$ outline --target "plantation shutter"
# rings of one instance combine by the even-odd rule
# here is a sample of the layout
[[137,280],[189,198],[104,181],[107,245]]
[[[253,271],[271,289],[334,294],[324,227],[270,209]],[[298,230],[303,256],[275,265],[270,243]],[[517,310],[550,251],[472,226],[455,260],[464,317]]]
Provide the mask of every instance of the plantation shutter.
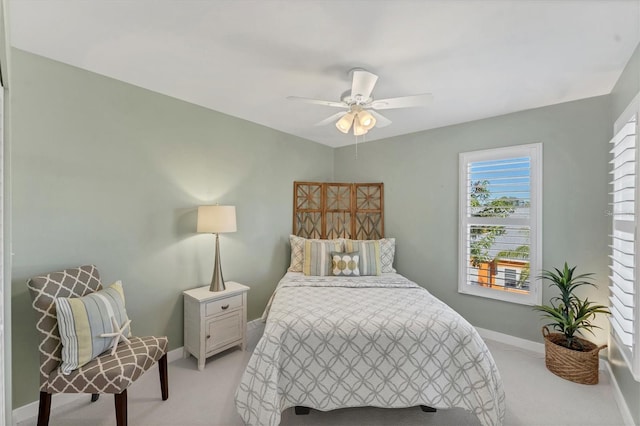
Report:
[[627,121],[617,125],[617,132],[610,142],[613,146],[611,150],[612,178],[612,209],[613,223],[610,250],[610,298],[611,312],[610,321],[613,334],[636,380],[640,380],[640,361],[638,339],[638,311],[637,258],[638,250],[636,229],[637,225],[638,153],[638,115],[635,111]]

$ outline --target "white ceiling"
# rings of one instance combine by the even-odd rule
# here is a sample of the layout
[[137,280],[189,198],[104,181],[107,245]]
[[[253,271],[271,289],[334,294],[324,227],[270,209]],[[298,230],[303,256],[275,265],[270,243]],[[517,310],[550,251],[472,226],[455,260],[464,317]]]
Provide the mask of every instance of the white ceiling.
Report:
[[335,147],[355,143],[355,136],[340,133],[333,125],[317,127],[313,124],[339,111],[326,106],[297,103],[285,99],[290,95],[339,101],[341,93],[350,88],[349,68],[362,67],[380,76],[372,95],[377,99],[430,92],[435,100],[427,107],[381,111],[394,122],[386,128],[373,128],[364,140],[379,139],[609,93],[640,40],[640,0],[499,0],[386,1],[286,0],[137,1],[91,0],[11,0],[10,7],[11,44],[15,47],[311,140]]

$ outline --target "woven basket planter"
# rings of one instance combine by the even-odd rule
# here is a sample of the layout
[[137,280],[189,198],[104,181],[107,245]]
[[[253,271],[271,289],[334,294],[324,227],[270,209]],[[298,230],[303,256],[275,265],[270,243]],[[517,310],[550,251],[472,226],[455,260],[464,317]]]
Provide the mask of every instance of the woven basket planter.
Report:
[[598,355],[599,351],[607,347],[607,345],[603,345],[599,347],[593,343],[581,338],[575,337],[575,339],[579,341],[584,345],[585,351],[570,350],[559,343],[564,342],[565,338],[564,334],[558,333],[550,333],[547,327],[543,326],[542,331],[545,342],[545,362],[548,370],[560,377],[570,381],[582,384],[598,384],[598,378],[599,359]]

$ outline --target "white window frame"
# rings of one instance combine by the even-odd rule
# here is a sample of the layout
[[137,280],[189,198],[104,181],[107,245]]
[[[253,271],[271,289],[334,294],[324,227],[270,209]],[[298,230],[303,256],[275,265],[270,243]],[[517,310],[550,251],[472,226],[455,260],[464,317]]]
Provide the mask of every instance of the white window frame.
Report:
[[4,163],[5,159],[4,150],[5,116],[4,106],[5,96],[4,89],[0,81],[0,425],[6,419],[7,413],[5,412],[6,406],[6,394],[5,383],[7,375],[6,372],[6,365],[4,349],[1,344],[6,342],[5,323],[4,324],[5,309],[4,305],[5,295],[5,266],[4,262],[5,250],[5,224],[4,220],[5,214],[4,204],[5,206]]
[[7,364],[5,354],[2,344],[7,342],[5,318],[6,312],[5,306],[6,292],[6,284],[5,277],[6,273],[5,256],[5,233],[5,206],[6,202],[5,197],[5,141],[4,139],[6,122],[5,103],[5,90],[0,80],[0,425],[7,418],[10,407],[7,407],[7,388]]
[[[469,152],[459,154],[459,223],[458,292],[466,294],[526,305],[532,305],[541,304],[542,300],[541,284],[535,279],[542,266],[542,143],[529,144]],[[504,225],[525,225],[530,227],[530,252],[529,257],[530,267],[529,290],[527,294],[470,284],[468,273],[469,255],[467,229],[470,224]],[[470,218],[468,214],[469,195],[469,187],[467,179],[469,165],[474,162],[500,160],[521,157],[529,157],[531,162],[530,186],[530,207],[528,219],[505,218]]]
[[[612,227],[613,231],[619,230],[634,234],[634,251],[632,272],[633,276],[633,299],[634,305],[632,311],[633,318],[632,331],[632,343],[630,347],[621,339],[616,328],[621,326],[616,321],[616,316],[621,315],[615,308],[613,300],[619,288],[614,279],[614,252],[612,248],[610,252],[611,263],[610,268],[613,274],[609,276],[610,284],[610,305],[612,313],[610,317],[611,326],[610,331],[611,337],[615,341],[635,380],[640,382],[640,287],[637,267],[640,263],[640,231],[638,227],[638,216],[640,204],[640,138],[639,134],[640,126],[640,93],[638,93],[630,104],[614,123],[614,136],[611,142],[616,141],[620,137],[619,132],[635,117],[636,122],[635,131],[635,181],[634,216],[631,221],[616,219],[615,204],[612,213]],[[614,247],[614,231],[610,239],[611,247]],[[614,204],[612,189],[611,203]],[[610,160],[613,166],[614,161]]]

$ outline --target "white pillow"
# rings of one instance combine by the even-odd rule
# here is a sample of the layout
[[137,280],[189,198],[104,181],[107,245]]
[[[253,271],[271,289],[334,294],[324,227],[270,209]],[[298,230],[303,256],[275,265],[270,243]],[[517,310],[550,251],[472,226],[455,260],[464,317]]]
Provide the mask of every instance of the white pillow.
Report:
[[384,238],[379,240],[381,248],[381,272],[397,272],[393,267],[395,252],[395,238]]

